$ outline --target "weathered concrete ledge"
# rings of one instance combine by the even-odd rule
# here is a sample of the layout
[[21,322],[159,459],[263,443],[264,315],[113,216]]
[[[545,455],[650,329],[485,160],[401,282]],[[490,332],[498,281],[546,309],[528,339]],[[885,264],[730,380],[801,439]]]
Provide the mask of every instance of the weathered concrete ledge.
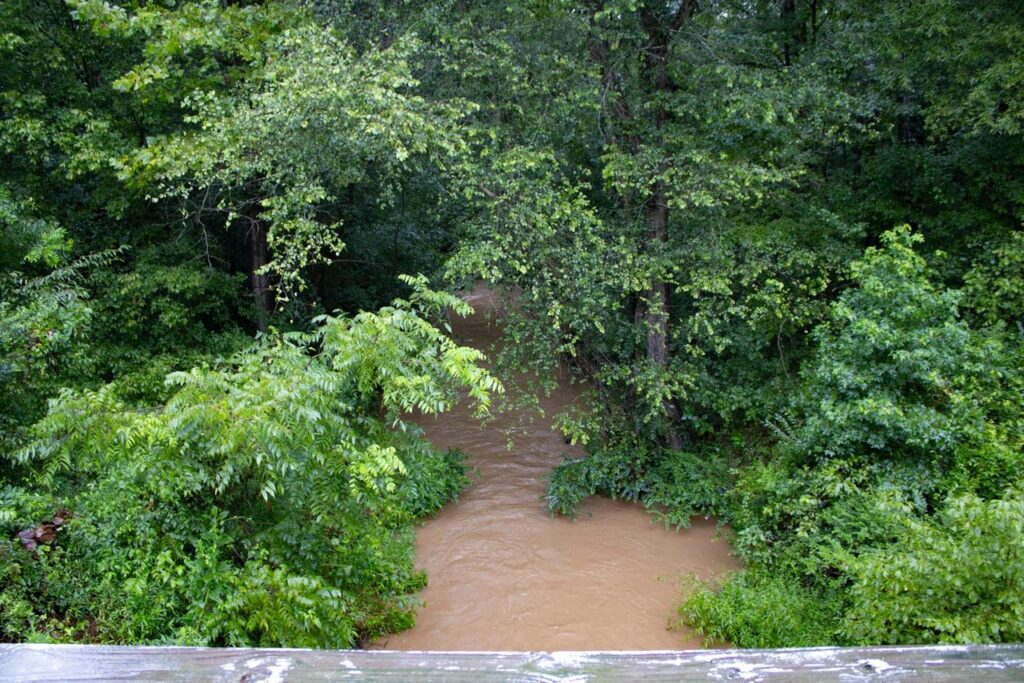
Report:
[[369,681],[482,681],[592,682],[624,680],[663,681],[828,681],[843,680],[1024,681],[1024,645],[782,649],[778,650],[714,650],[655,652],[558,652],[552,653],[476,652],[325,651],[284,649],[237,649],[14,644],[0,646],[0,681],[230,681],[236,683],[296,683],[358,679]]

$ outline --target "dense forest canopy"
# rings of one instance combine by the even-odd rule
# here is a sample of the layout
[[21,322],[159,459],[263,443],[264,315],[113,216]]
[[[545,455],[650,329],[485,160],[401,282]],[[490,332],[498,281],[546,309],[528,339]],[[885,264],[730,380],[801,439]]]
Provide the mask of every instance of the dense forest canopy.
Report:
[[[485,415],[504,386],[445,334],[445,312],[468,313],[454,292],[482,279],[507,298],[496,376],[546,378],[562,363],[589,387],[587,403],[558,420],[589,453],[554,470],[548,500],[552,513],[572,515],[582,498],[599,493],[639,501],[671,526],[708,513],[730,524],[744,569],[720,583],[694,586],[679,609],[679,621],[739,646],[1021,641],[1024,630],[1024,7],[1015,0],[823,0],[223,1],[5,0],[0,18],[0,640],[344,646],[411,625],[422,576],[412,568],[411,522],[456,496],[466,481],[461,455],[433,449],[402,415],[445,412],[463,394]],[[551,388],[539,380],[507,392],[523,400]]]

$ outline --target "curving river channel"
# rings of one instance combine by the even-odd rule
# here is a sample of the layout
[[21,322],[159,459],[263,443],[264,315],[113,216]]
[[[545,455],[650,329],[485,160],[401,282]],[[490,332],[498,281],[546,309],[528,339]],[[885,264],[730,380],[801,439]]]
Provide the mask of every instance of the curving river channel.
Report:
[[[706,578],[736,567],[726,542],[715,538],[716,522],[698,517],[687,531],[674,532],[654,523],[641,506],[595,497],[586,503],[577,521],[549,517],[542,499],[551,469],[567,455],[580,456],[582,451],[566,444],[547,419],[534,421],[525,434],[517,432],[511,452],[503,431],[516,416],[503,414],[482,428],[465,405],[444,416],[419,420],[429,439],[438,446],[467,452],[476,480],[461,496],[423,524],[417,535],[417,564],[430,577],[415,628],[380,641],[375,647],[408,650],[625,650],[700,648],[697,635],[666,628],[678,596],[680,574],[694,574]],[[486,310],[493,305],[489,292],[480,288],[466,297],[476,310],[474,317],[452,321],[457,342],[485,350],[497,337]],[[577,397],[575,387],[564,385],[541,403],[548,418]]]

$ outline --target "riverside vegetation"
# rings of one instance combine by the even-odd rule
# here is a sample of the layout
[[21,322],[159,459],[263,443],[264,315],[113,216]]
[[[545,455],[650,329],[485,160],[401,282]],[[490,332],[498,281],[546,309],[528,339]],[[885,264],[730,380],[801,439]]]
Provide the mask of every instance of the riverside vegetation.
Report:
[[[1024,6],[1014,0],[747,0],[425,1],[6,0],[0,11],[0,640],[344,647],[411,625],[423,576],[412,568],[412,523],[456,496],[467,481],[461,455],[432,448],[403,414],[446,412],[462,395],[484,416],[506,389],[495,377],[542,378],[507,388],[527,403],[562,364],[587,385],[588,400],[557,419],[589,455],[555,468],[547,495],[551,513],[572,515],[584,497],[600,494],[638,501],[668,526],[686,526],[696,513],[727,521],[745,568],[715,583],[688,585],[677,618],[709,638],[743,646],[1024,641]],[[482,353],[450,341],[445,315],[467,313],[454,292],[482,279],[507,295],[495,375],[481,367]]]

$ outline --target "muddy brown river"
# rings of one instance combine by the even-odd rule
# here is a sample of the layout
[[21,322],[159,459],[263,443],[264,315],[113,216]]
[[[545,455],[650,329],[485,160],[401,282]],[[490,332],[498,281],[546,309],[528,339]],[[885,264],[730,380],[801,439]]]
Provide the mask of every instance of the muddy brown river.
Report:
[[[593,497],[584,506],[577,521],[549,517],[543,499],[550,470],[567,456],[581,456],[583,451],[565,444],[560,434],[551,427],[550,418],[578,396],[573,386],[564,385],[542,402],[547,418],[535,420],[525,433],[517,431],[510,451],[504,430],[517,416],[502,414],[482,428],[465,405],[442,417],[419,420],[429,439],[438,446],[464,450],[476,472],[473,483],[461,496],[423,524],[417,534],[417,564],[429,577],[415,628],[375,643],[378,648],[412,650],[611,650],[678,649],[702,646],[696,634],[667,629],[679,596],[679,576],[693,574],[706,578],[736,568],[727,543],[716,538],[716,522],[698,517],[687,531],[673,532],[656,523],[639,505]],[[487,315],[493,299],[480,288],[466,298],[478,312],[470,318],[453,320],[453,333],[459,343],[484,349],[498,336]]]

